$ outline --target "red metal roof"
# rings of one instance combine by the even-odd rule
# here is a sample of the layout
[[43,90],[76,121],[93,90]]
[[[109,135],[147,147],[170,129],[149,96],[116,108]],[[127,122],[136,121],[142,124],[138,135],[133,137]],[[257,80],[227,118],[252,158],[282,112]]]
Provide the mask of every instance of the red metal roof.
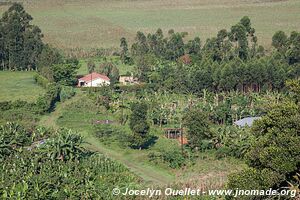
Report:
[[94,72],[92,73],[87,75],[77,80],[81,81],[90,82],[91,80],[100,79],[98,78],[108,81],[110,81],[110,79],[106,76],[105,75]]

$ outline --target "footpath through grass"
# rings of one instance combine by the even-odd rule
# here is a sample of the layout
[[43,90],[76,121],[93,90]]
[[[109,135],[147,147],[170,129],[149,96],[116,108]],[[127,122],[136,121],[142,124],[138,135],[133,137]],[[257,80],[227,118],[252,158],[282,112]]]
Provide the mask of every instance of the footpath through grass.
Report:
[[[218,184],[222,186],[226,183],[227,177],[231,172],[241,170],[244,166],[243,162],[233,158],[215,159],[214,151],[201,153],[199,152],[194,165],[186,167],[182,169],[172,169],[161,163],[154,163],[149,161],[148,156],[149,152],[154,152],[159,149],[166,149],[171,145],[180,145],[175,141],[169,140],[157,133],[158,139],[155,144],[151,148],[144,150],[137,150],[126,147],[114,142],[101,142],[97,137],[93,135],[93,131],[92,124],[93,120],[103,120],[107,119],[111,120],[115,120],[113,114],[95,107],[93,101],[88,98],[82,91],[78,91],[74,97],[64,102],[58,103],[55,110],[50,114],[43,116],[39,124],[47,127],[51,127],[55,128],[64,127],[77,131],[84,137],[87,142],[87,148],[101,153],[127,166],[132,172],[141,177],[146,185],[153,186],[163,186],[175,184],[185,185],[188,184],[192,184],[195,188],[204,183],[213,184]],[[128,129],[126,125],[123,130]]]
[[[125,151],[112,149],[104,145],[95,137],[89,133],[90,129],[88,125],[91,121],[87,121],[83,118],[89,113],[72,113],[68,118],[68,122],[64,120],[63,114],[68,111],[68,106],[76,102],[81,99],[83,94],[79,92],[76,96],[62,103],[58,103],[54,111],[51,113],[42,117],[39,124],[43,126],[50,127],[56,129],[62,126],[69,128],[71,128],[76,131],[79,131],[80,134],[84,136],[87,143],[87,148],[101,153],[123,164],[128,167],[131,171],[141,177],[145,182],[145,184],[154,185],[166,185],[171,183],[175,181],[175,177],[173,174],[154,165],[150,165],[145,162],[145,155],[141,152],[129,153]],[[57,123],[61,118],[62,122]],[[70,116],[73,116],[73,119],[70,119]]]

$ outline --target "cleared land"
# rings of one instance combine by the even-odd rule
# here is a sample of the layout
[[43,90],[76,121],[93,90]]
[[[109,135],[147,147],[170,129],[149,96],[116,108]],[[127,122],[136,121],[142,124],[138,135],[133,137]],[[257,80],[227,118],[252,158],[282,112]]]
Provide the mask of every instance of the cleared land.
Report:
[[37,85],[34,81],[33,76],[35,72],[0,72],[1,87],[0,88],[0,101],[7,101],[12,100],[12,101],[20,99],[21,100],[31,101],[35,101],[38,96],[44,93],[44,89]]
[[[24,4],[29,13],[34,17],[34,23],[40,26],[44,33],[46,41],[60,48],[82,48],[87,49],[101,47],[118,47],[120,38],[124,36],[132,40],[138,30],[149,32],[153,32],[159,27],[166,31],[172,28],[176,31],[185,31],[189,33],[189,37],[200,36],[203,42],[208,37],[216,36],[218,30],[224,28],[229,29],[231,25],[235,24],[241,17],[246,15],[250,17],[253,25],[256,29],[260,43],[269,48],[271,43],[271,38],[275,31],[282,30],[288,33],[294,30],[300,31],[300,0],[294,0],[191,0],[187,1],[175,0],[167,0],[163,1],[155,0],[127,0],[123,1],[115,0],[89,0],[85,1],[75,0],[42,0],[38,1],[32,0],[26,0]],[[0,6],[0,14],[8,7],[6,6]]]

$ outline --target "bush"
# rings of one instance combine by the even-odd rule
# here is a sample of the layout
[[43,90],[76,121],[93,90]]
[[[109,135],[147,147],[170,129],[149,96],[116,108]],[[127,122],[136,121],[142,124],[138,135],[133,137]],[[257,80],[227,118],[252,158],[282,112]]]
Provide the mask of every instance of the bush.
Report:
[[46,78],[41,75],[40,75],[36,73],[34,76],[34,79],[37,84],[46,89],[50,83],[50,81]]
[[120,85],[115,87],[115,89],[120,91],[127,92],[134,92],[146,89],[147,88],[147,84],[137,84],[133,85]]
[[216,152],[216,158],[219,159],[229,156],[231,156],[232,152],[230,151],[232,151],[229,147],[225,146],[218,148]]
[[[227,188],[233,190],[237,188],[241,190],[267,190],[271,188],[279,182],[284,178],[284,175],[281,175],[272,171],[273,170],[267,169],[260,170],[253,168],[248,168],[240,172],[230,175],[228,179],[228,183]],[[255,199],[255,197],[253,196],[241,196],[238,198],[243,199]]]
[[49,84],[46,92],[44,96],[38,98],[37,101],[37,108],[40,113],[49,112],[50,112],[54,109],[55,105],[56,102],[60,100],[60,96],[59,96],[61,88],[60,86],[54,83],[50,84]]
[[174,147],[170,147],[172,148],[162,149],[158,151],[160,152],[150,152],[148,155],[149,162],[150,161],[156,163],[162,162],[166,164],[171,168],[173,169],[180,168],[186,165],[190,162],[189,161],[186,155],[188,153],[185,151],[183,156],[182,153],[179,148]]
[[174,169],[177,168],[181,168],[185,163],[185,158],[180,151],[181,150],[175,149],[173,150],[171,150],[163,151],[161,155],[164,162],[168,163],[168,166]]
[[62,102],[68,99],[69,99],[75,95],[76,93],[74,88],[69,86],[62,86],[60,92],[60,99]]

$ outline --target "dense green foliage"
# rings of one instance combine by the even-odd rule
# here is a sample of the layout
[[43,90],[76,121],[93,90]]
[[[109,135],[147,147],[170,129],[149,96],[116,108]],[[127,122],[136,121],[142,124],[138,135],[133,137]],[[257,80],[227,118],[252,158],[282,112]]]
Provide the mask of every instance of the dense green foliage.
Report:
[[183,117],[183,126],[187,128],[187,135],[189,143],[189,145],[193,148],[209,149],[209,145],[208,140],[212,138],[212,135],[210,130],[209,125],[208,117],[200,110],[192,109],[193,110],[188,110]]
[[133,133],[133,135],[130,142],[132,147],[137,148],[141,148],[146,146],[149,141],[150,137],[149,132],[150,127],[147,121],[147,113],[148,107],[146,103],[144,102],[138,102],[136,103],[132,103],[131,105],[131,109],[132,113],[129,119],[129,126]]
[[300,113],[299,106],[292,102],[286,102],[278,105],[268,112],[267,115],[257,122],[252,129],[252,132],[257,139],[255,140],[250,140],[250,146],[245,156],[247,162],[250,168],[235,174],[230,177],[228,185],[229,188],[260,189],[266,189],[270,188],[281,189],[281,187],[286,187],[294,182],[293,177],[297,173],[299,173],[300,150],[299,148],[300,144]]
[[[209,38],[202,47],[198,37],[185,43],[184,38],[187,33],[176,33],[171,29],[165,38],[160,28],[156,33],[145,36],[143,32],[138,32],[131,48],[131,56],[133,59],[136,67],[135,74],[141,81],[149,83],[151,88],[154,90],[170,91],[180,93],[190,93],[199,94],[204,88],[215,92],[236,90],[245,92],[252,91],[258,92],[269,90],[282,90],[286,80],[300,76],[299,53],[299,32],[292,32],[290,37],[285,36],[283,32],[274,33],[273,41],[273,45],[277,51],[273,51],[270,55],[266,55],[263,47],[258,45],[258,40],[255,34],[255,30],[251,25],[251,20],[247,17],[243,17],[237,24],[231,27],[230,31],[223,29],[218,32],[217,37]],[[121,47],[124,48],[125,42],[124,37],[121,41]]]
[[60,86],[54,83],[53,83],[49,85],[48,84],[47,90],[44,96],[42,96],[38,98],[36,103],[37,107],[40,111],[41,113],[45,112],[49,112],[53,110],[55,106],[55,103],[60,100],[60,96],[59,96],[61,88]]
[[35,126],[40,117],[38,113],[39,113],[35,103],[29,103],[25,101],[18,100],[16,101],[6,101],[0,102],[0,123],[4,125],[7,121],[16,122],[28,128]]
[[[22,5],[18,3],[14,3],[3,15],[0,21],[0,54],[1,64],[0,69],[5,70],[12,70],[16,71],[23,70],[38,70],[41,75],[45,77],[50,81],[54,81],[63,85],[73,85],[76,81],[76,70],[79,68],[77,59],[65,59],[57,50],[52,48],[48,45],[45,45],[42,41],[43,34],[41,32],[40,28],[30,23],[33,19],[24,9]],[[37,81],[45,86],[44,82],[38,77]]]
[[37,69],[37,65],[36,62],[43,48],[43,44],[42,39],[43,35],[40,29],[36,26],[31,24],[32,19],[33,20],[32,16],[27,13],[24,9],[21,4],[14,3],[8,10],[9,11],[4,12],[0,21],[0,53],[1,65],[0,69],[5,70],[28,70]]
[[102,63],[97,69],[96,67],[96,71],[109,77],[110,79],[111,84],[112,84],[116,83],[119,79],[119,71],[117,67],[111,62],[106,62]]
[[48,79],[37,73],[34,75],[34,79],[37,84],[46,89],[48,86],[48,85],[50,82]]
[[[83,198],[92,199],[114,199],[111,190],[118,185],[119,188],[128,187],[137,187],[138,181],[124,166],[113,161],[103,156],[96,154],[92,155],[88,154],[82,145],[82,137],[75,134],[67,130],[60,130],[56,135],[52,135],[47,139],[40,140],[41,137],[45,137],[45,134],[34,134],[39,131],[36,129],[32,134],[18,125],[9,123],[0,127],[1,148],[0,189],[0,195],[2,199],[79,199]],[[43,133],[46,131],[40,130],[39,133]]]
[[66,59],[56,50],[46,45],[39,59],[38,63],[39,67],[38,71],[42,76],[47,78],[50,82],[55,82],[59,84],[69,86],[73,86],[76,82],[77,81],[76,76],[77,72],[76,72],[79,68],[79,63],[77,59],[69,58],[71,59]]

